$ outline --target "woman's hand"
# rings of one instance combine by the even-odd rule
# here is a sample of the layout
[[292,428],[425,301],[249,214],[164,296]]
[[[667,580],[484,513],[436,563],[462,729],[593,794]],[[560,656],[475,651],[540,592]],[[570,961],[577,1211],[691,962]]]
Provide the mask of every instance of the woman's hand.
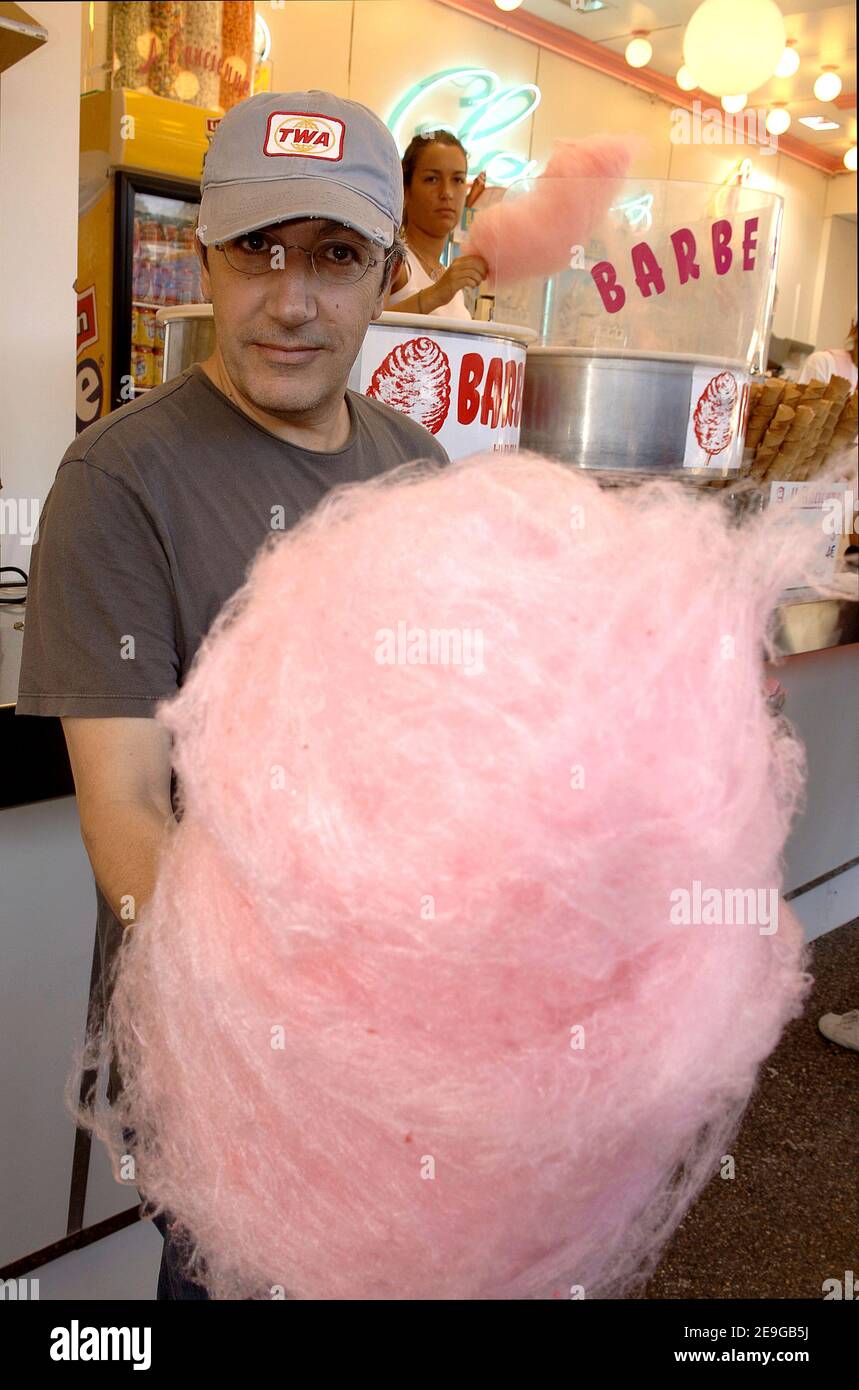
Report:
[[429,303],[435,308],[440,308],[449,303],[458,291],[478,287],[487,276],[488,266],[484,259],[478,256],[464,255],[457,257],[441,277],[432,285],[421,291],[423,305]]

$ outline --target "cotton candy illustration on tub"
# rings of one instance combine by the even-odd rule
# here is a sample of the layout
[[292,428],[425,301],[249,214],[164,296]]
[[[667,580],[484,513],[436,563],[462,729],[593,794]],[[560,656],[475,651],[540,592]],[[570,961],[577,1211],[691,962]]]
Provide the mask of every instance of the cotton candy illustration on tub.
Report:
[[395,346],[375,370],[365,394],[407,414],[434,435],[441,429],[449,411],[451,374],[448,356],[435,340],[426,336],[420,336]]
[[722,371],[710,380],[699,398],[694,411],[694,427],[696,440],[707,456],[707,462],[727,447],[733,436],[733,419],[738,391],[736,378],[731,372]]
[[490,289],[534,277],[549,277],[568,268],[574,246],[584,246],[605,217],[631,161],[636,142],[632,136],[595,135],[577,141],[557,140],[542,174],[536,177],[528,191],[502,200],[482,213],[478,211],[461,247],[461,254],[481,256],[488,264]]
[[[443,468],[420,463],[331,492],[316,512],[261,550],[246,584],[219,615],[182,690],[156,712],[171,737],[183,811],[162,852],[155,893],[123,941],[109,1024],[125,1089],[111,1111],[88,1118],[115,1156],[134,1155],[137,1187],[193,1237],[191,1268],[214,1297],[377,1300],[566,1298],[577,1285],[590,1297],[631,1292],[729,1147],[758,1072],[807,990],[800,926],[780,903],[776,920],[677,921],[672,904],[695,889],[778,896],[781,855],[802,782],[802,749],[767,707],[761,662],[773,607],[807,537],[787,536],[768,511],[737,525],[717,501],[663,481],[607,490],[580,472],[526,452],[476,455]],[[427,660],[387,660],[401,623],[426,637]],[[618,536],[636,556],[636,566],[618,566]],[[480,638],[480,668],[464,659]]]

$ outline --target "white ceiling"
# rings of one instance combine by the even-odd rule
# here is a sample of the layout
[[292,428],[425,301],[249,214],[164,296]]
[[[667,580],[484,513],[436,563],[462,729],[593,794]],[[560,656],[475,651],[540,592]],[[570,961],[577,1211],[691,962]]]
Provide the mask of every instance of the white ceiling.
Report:
[[[780,0],[788,38],[796,39],[801,62],[798,72],[790,79],[773,79],[750,96],[749,106],[766,106],[774,102],[787,102],[792,118],[790,134],[839,159],[856,139],[855,5],[833,4],[828,0]],[[606,0],[605,9],[583,13],[573,8],[569,0],[524,0],[521,10],[622,54],[634,29],[648,30],[654,53],[649,68],[672,78],[682,63],[682,39],[686,25],[701,0],[662,0],[648,6],[636,0]],[[843,84],[842,95],[854,95],[852,110],[816,101],[812,86],[822,64],[837,64]],[[839,130],[816,132],[799,123],[799,117],[820,114],[839,123]]]

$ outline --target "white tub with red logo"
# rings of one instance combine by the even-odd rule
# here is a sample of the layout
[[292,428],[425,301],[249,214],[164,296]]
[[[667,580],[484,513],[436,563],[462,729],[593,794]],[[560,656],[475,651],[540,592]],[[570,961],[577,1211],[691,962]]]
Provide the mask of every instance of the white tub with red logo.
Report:
[[[519,444],[527,344],[536,341],[536,332],[524,326],[387,312],[370,324],[346,385],[411,416],[437,437],[452,460],[482,451],[517,449]],[[158,311],[156,318],[166,326],[163,375],[165,382],[211,354],[215,342],[212,304],[169,307]]]
[[527,345],[538,337],[530,328],[499,323],[390,312],[371,322],[347,383],[349,387],[409,415],[436,436],[452,460],[482,451],[506,451],[518,448],[519,442]]

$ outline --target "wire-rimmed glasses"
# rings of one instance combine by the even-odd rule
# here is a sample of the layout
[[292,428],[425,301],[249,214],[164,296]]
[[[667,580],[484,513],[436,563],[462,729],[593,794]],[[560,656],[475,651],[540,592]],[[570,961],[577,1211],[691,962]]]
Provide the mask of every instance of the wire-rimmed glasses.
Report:
[[354,283],[362,278],[370,267],[379,264],[379,259],[372,256],[370,250],[356,241],[332,234],[323,235],[309,248],[284,243],[273,233],[264,229],[247,233],[215,246],[223,254],[231,268],[242,274],[257,275],[285,269],[288,251],[292,249],[299,250],[309,258],[314,272],[321,281],[330,284]]

